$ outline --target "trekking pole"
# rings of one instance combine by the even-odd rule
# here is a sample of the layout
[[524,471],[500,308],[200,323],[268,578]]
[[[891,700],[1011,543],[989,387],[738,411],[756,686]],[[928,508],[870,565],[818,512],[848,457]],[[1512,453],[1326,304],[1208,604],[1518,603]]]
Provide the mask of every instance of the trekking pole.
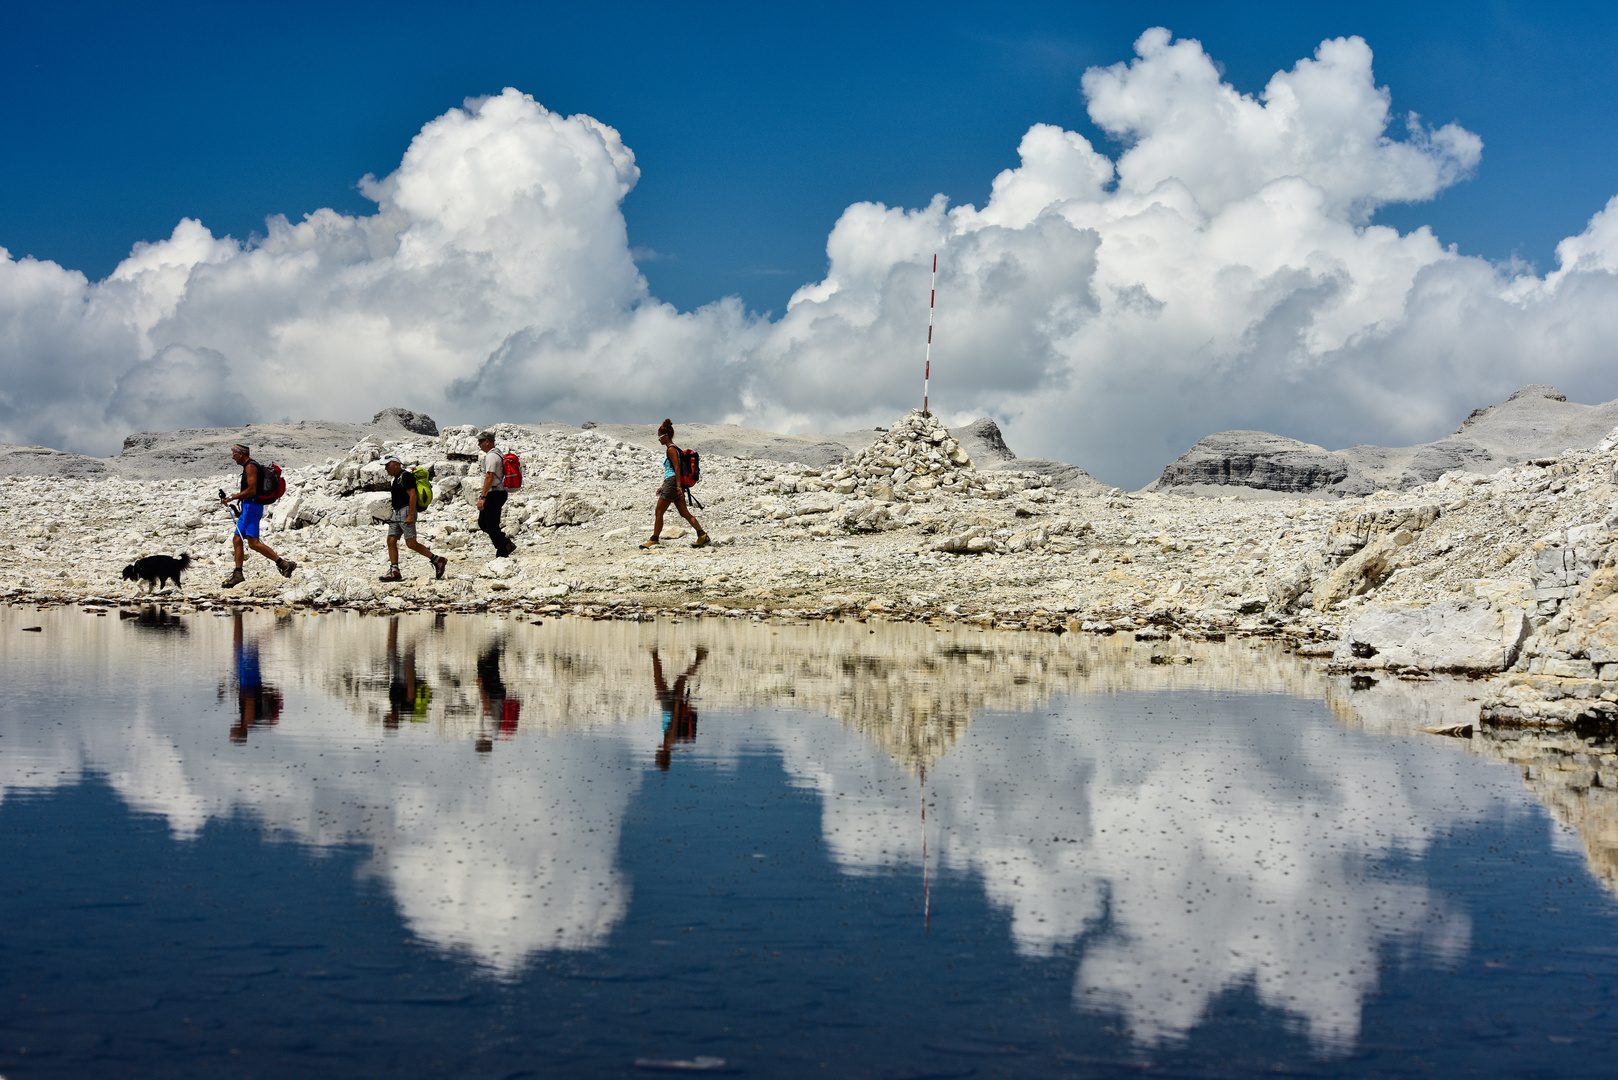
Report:
[[237,536],[241,537],[240,528],[240,515],[236,507],[232,505],[223,490],[219,489],[218,494],[232,515],[234,526],[233,531]]

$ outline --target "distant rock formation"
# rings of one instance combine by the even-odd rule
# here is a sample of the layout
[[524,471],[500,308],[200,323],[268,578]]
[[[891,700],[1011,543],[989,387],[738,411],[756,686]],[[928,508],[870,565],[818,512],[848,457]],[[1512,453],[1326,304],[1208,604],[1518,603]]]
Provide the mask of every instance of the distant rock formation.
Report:
[[1376,490],[1402,490],[1420,486],[1454,470],[1484,474],[1527,460],[1554,457],[1568,449],[1591,449],[1618,424],[1618,400],[1592,406],[1572,403],[1552,385],[1536,384],[1521,388],[1499,405],[1474,410],[1453,434],[1429,443],[1397,448],[1363,445],[1335,451],[1262,431],[1226,431],[1207,436],[1166,467],[1162,475],[1148,490],[1214,495],[1246,491],[1337,496],[1363,495]]
[[992,418],[984,416],[953,433],[979,468],[993,467],[998,462],[1015,459],[1017,455],[1007,446],[1000,428]]
[[1197,485],[1239,486],[1289,493],[1334,489],[1348,478],[1351,466],[1342,454],[1330,452],[1319,446],[1262,431],[1226,431],[1207,436],[1166,467],[1158,484],[1162,487]]
[[439,433],[438,427],[429,415],[398,407],[392,407],[380,411],[374,415],[371,422],[373,426],[382,426],[386,424],[396,425],[414,433],[436,437]]
[[1008,471],[1039,474],[1049,486],[1066,490],[1090,491],[1107,489],[1111,486],[1100,482],[1076,465],[1044,458],[1020,458],[1009,448],[997,423],[991,417],[982,417],[952,432],[978,469],[988,471]]

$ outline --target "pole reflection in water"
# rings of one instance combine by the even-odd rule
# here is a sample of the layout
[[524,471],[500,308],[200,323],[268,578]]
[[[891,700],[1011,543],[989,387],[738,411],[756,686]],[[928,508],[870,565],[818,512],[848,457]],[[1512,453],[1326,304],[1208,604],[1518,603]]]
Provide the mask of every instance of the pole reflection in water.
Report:
[[[784,1002],[860,1000],[867,989],[815,990],[836,976],[845,932],[862,964],[885,949],[910,959],[940,991],[989,963],[960,944],[996,926],[1016,963],[1060,969],[1068,1023],[1095,1017],[1140,1052],[1167,1052],[1216,1023],[1234,994],[1285,1018],[1314,1055],[1352,1051],[1392,967],[1459,969],[1489,940],[1472,895],[1438,883],[1432,857],[1469,829],[1501,829],[1566,847],[1544,824],[1536,793],[1582,838],[1599,879],[1611,882],[1612,784],[1543,781],[1549,767],[1503,768],[1499,761],[1586,762],[1597,782],[1614,760],[1610,744],[1558,749],[1551,737],[1433,740],[1415,730],[1476,715],[1469,683],[1349,684],[1272,649],[1183,645],[1191,665],[1152,664],[1152,644],[919,627],[751,626],[712,619],[644,625],[549,619],[544,627],[475,617],[189,617],[187,635],[140,635],[71,611],[46,613],[48,649],[12,648],[0,660],[0,678],[19,690],[0,710],[0,779],[8,798],[103,777],[129,808],[163,816],[176,839],[196,838],[208,822],[246,817],[313,850],[358,849],[416,939],[513,987],[569,957],[623,967],[655,945],[681,979],[753,979],[727,955],[773,945],[749,919],[798,895],[807,959],[798,975],[761,967]],[[879,947],[835,913],[896,877],[902,881],[891,939]],[[233,666],[232,755],[218,756],[219,730],[195,689],[228,656]],[[766,786],[776,772],[816,823],[809,842]],[[46,685],[67,696],[41,725],[28,702]],[[772,845],[799,852],[761,891]],[[679,828],[638,808],[679,797]],[[689,845],[669,866],[645,860],[658,844]],[[645,784],[649,772],[668,771],[680,750],[679,784]],[[0,608],[0,632],[13,642],[20,615]],[[246,739],[248,731],[279,719],[274,739]],[[692,914],[711,894],[718,914]],[[70,677],[93,663],[101,679]]]

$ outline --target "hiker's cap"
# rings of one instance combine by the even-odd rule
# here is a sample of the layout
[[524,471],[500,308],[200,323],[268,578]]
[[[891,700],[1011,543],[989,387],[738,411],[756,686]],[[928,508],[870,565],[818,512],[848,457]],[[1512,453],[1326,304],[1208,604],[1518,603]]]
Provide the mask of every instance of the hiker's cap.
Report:
[[486,441],[491,443],[495,441],[495,437],[493,431],[482,431],[477,437],[477,441],[481,443]]
[[397,463],[402,464],[401,458],[391,453],[382,457],[381,462],[385,465],[389,463]]

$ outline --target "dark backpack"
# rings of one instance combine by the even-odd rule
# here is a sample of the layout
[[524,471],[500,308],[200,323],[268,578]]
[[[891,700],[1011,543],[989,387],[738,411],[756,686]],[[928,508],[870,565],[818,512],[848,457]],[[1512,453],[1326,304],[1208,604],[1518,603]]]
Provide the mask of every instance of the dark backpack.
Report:
[[[250,459],[248,463],[257,467],[258,481],[255,501],[260,504],[267,505],[276,501],[285,493],[286,483],[279,465],[273,462],[265,465]],[[244,466],[244,487],[246,470]]]

